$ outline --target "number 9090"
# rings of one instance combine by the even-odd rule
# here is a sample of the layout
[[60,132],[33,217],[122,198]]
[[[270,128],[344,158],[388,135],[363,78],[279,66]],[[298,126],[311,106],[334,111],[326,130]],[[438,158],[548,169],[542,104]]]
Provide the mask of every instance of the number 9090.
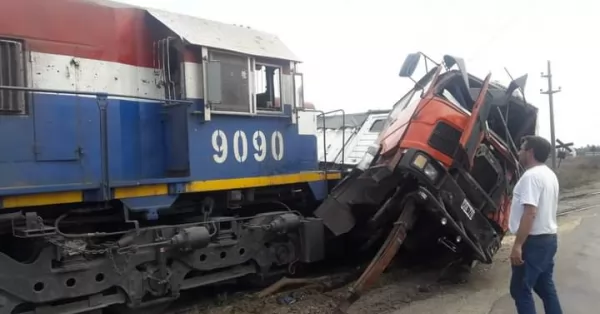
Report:
[[[270,137],[270,143],[267,142],[267,138],[263,131],[255,131],[252,136],[252,143],[253,149],[252,154],[254,159],[258,162],[262,162],[266,159],[269,149],[274,160],[279,161],[283,159],[284,153],[284,144],[283,135],[278,131],[274,131]],[[223,163],[227,160],[229,152],[229,143],[227,136],[223,130],[215,130],[212,134],[212,146],[214,150],[213,159],[216,163]],[[233,154],[236,161],[241,163],[246,161],[250,153],[248,147],[248,139],[246,134],[243,130],[238,130],[233,134],[232,145]]]

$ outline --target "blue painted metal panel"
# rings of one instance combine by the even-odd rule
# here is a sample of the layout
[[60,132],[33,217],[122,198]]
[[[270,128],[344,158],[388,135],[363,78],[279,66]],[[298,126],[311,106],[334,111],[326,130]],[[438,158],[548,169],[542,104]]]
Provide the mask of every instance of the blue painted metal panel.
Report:
[[37,95],[33,97],[34,108],[35,156],[37,161],[73,161],[79,159],[79,144],[78,146],[80,120],[79,111],[79,103],[81,98],[75,97],[64,98],[62,102],[55,102],[50,98]]
[[[124,101],[119,101],[119,109],[109,105],[107,111],[109,115],[109,149],[111,153],[109,156],[110,174],[110,178],[114,180],[135,180],[140,177],[139,164],[142,160],[142,156],[140,150],[140,130],[139,107],[137,104],[131,104]],[[110,133],[112,130],[110,123],[114,119],[118,119],[120,128],[119,132]],[[123,163],[129,165],[129,167],[123,167]],[[113,152],[113,147],[120,147],[115,150]],[[119,115],[113,114],[116,110]]]
[[[79,124],[80,128],[76,133],[81,149],[82,154],[80,160],[34,162],[34,120],[33,115],[29,117],[9,116],[0,116],[0,120],[6,123],[0,123],[0,132],[4,134],[13,134],[10,141],[0,139],[0,150],[3,157],[0,161],[0,195],[17,194],[28,192],[42,193],[61,190],[62,186],[72,189],[84,189],[100,185],[100,147],[99,114],[97,103],[94,98],[78,97],[68,95],[36,94],[30,111],[38,114],[43,120],[53,123]],[[119,109],[121,105],[121,101],[110,101],[109,106],[114,110],[109,110],[109,149],[111,157],[111,172],[117,180],[122,178],[121,126]],[[61,129],[53,128],[46,128],[44,136],[37,138],[37,145],[42,144],[56,152],[66,151],[72,147],[72,141],[61,141]],[[70,115],[67,120],[63,110],[51,110],[59,104],[74,104],[77,103],[77,115]],[[27,148],[29,155],[25,154],[23,147]]]
[[[42,193],[46,192],[88,188],[97,186],[99,169],[93,161],[100,154],[99,147],[90,144],[82,150],[83,156],[80,160],[63,161],[67,151],[73,151],[73,136],[83,143],[93,144],[92,138],[97,137],[97,129],[89,128],[90,114],[97,117],[95,102],[91,112],[74,106],[77,102],[76,97],[38,94],[33,96],[28,116],[0,116],[0,133],[12,135],[0,138],[0,149],[2,157],[0,161],[0,194]],[[69,133],[66,141],[62,138],[67,132],[58,123],[68,124],[67,130],[75,124],[80,124],[82,132]],[[63,159],[59,162],[48,161],[35,162],[34,151],[45,151],[44,160]],[[38,133],[34,136],[35,126],[39,126]],[[34,123],[37,118],[44,122]],[[59,110],[52,110],[52,107],[59,107]],[[41,145],[34,150],[34,144]]]
[[109,100],[108,109],[108,124],[109,170],[111,182],[120,182],[124,181],[139,182],[146,179],[157,179],[164,178],[166,170],[165,159],[165,149],[161,111],[162,107],[160,103],[152,102],[141,102],[129,100]]
[[[202,121],[200,116],[191,114],[196,106],[183,106],[179,109],[167,110],[159,103],[109,99],[107,112],[109,163],[109,175],[112,183],[142,184],[159,181],[168,181],[169,170],[190,168],[190,176],[174,180],[179,182],[290,174],[317,169],[316,137],[312,135],[299,135],[297,126],[290,123],[290,117],[260,117],[221,115],[213,115],[211,121]],[[38,144],[48,149],[43,162],[35,162],[33,158],[33,119],[29,117],[0,116],[0,133],[14,135],[0,138],[0,195],[15,194],[15,188],[22,188],[21,194],[33,188],[38,192],[45,190],[54,191],[61,185],[84,189],[101,184],[100,116],[96,98],[64,95],[37,94],[33,109],[36,114],[36,126],[45,133],[37,137]],[[75,145],[81,147],[82,155],[75,160],[71,154]]]
[[309,188],[310,188],[313,195],[316,200],[324,200],[327,196],[329,192],[328,189],[328,182],[326,181],[316,181],[314,182],[310,182],[309,184]]
[[[33,118],[30,116],[24,116],[0,115],[0,145],[0,164],[12,165],[14,163],[26,162],[34,160],[34,137]],[[0,169],[0,179],[5,175]]]
[[164,128],[162,111],[163,109],[162,104],[156,103],[139,103],[139,109],[140,114],[138,119],[140,120],[139,133],[140,148],[139,149],[141,158],[136,162],[140,165],[139,174],[139,178],[157,178],[166,176],[166,151],[164,135]]
[[297,125],[291,124],[288,117],[262,117],[219,115],[212,115],[210,123],[197,120],[191,121],[189,129],[190,147],[190,160],[193,179],[214,179],[263,176],[282,174],[288,174],[312,170],[316,170],[317,163],[316,144],[316,136],[308,135],[299,135]]
[[189,145],[187,140],[181,140],[188,138],[188,118],[191,118],[187,104],[166,107],[164,111],[164,118],[163,122],[165,132],[164,136],[165,140],[165,148],[167,152],[166,159],[166,164],[167,170],[171,175],[184,177],[189,175],[189,171],[190,167],[189,162]]

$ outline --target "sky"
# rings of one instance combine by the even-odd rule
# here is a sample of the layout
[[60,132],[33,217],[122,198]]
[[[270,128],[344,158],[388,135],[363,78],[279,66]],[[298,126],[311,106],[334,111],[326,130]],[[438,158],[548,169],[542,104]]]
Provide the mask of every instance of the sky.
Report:
[[196,16],[228,23],[246,26],[278,35],[303,61],[301,69],[304,75],[305,99],[312,102],[321,110],[343,109],[348,113],[376,109],[389,109],[412,85],[410,80],[397,76],[402,63],[408,53],[420,51],[439,59],[444,53],[464,57],[468,71],[483,78],[491,71],[493,79],[508,85],[510,79],[504,70],[505,66],[514,78],[528,73],[528,81],[525,92],[527,101],[539,108],[539,133],[550,140],[550,126],[548,96],[540,94],[540,89],[547,90],[547,80],[541,77],[541,72],[547,72],[547,61],[551,60],[554,90],[561,86],[561,92],[554,94],[554,104],[556,137],[565,142],[574,142],[577,147],[600,143],[600,102],[597,98],[600,49],[597,33],[600,28],[600,3],[592,0],[508,0],[500,1],[478,0],[423,0],[409,1],[387,0],[117,0],[122,2]]

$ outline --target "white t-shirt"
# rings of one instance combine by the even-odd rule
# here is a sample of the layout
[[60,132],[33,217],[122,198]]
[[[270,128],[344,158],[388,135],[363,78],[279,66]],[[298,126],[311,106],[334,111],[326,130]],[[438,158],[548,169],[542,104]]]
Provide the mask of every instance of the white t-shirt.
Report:
[[559,190],[559,184],[555,173],[547,165],[538,165],[527,170],[521,177],[514,188],[509,221],[509,229],[514,234],[518,231],[525,204],[533,205],[537,207],[537,213],[529,235],[548,234],[553,234],[557,233],[557,213]]

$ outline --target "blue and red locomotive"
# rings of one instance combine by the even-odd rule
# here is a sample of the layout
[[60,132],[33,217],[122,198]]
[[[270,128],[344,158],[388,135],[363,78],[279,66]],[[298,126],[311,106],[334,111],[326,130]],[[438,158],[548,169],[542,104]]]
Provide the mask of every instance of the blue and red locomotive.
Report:
[[315,113],[303,109],[302,74],[296,72],[297,58],[276,36],[245,28],[157,10],[134,7],[102,0],[7,0],[0,3],[0,230],[0,313],[30,313],[42,308],[45,313],[80,313],[120,304],[132,308],[174,300],[183,290],[253,274],[264,274],[297,262],[311,262],[323,259],[323,223],[310,215],[311,209],[327,195],[329,182],[339,179],[340,173],[318,171]]

